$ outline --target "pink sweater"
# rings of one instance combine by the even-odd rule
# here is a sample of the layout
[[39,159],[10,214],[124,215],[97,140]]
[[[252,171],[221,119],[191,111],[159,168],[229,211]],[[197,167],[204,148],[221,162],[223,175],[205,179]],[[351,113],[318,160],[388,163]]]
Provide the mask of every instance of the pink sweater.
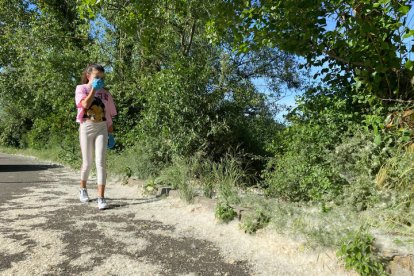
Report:
[[[118,114],[111,94],[106,90],[102,88],[95,92],[95,97],[100,98],[105,105],[105,113],[106,123],[109,128],[113,124],[112,117]],[[81,104],[81,101],[86,98],[91,88],[88,84],[83,84],[81,85],[77,85],[75,95],[75,101],[77,109],[77,114],[76,121],[80,123],[83,121],[84,109]]]

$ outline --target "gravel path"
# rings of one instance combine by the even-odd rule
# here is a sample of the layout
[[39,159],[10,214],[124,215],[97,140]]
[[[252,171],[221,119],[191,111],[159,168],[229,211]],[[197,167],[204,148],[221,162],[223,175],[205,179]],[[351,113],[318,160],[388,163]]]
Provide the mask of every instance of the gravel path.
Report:
[[0,154],[0,275],[264,275],[353,275],[341,268],[336,259],[334,252],[316,252],[305,249],[302,245],[265,230],[253,236],[244,234],[239,228],[236,221],[225,225],[216,222],[211,208],[204,204],[198,203],[188,206],[176,197],[160,198],[142,196],[137,186],[122,185],[115,181],[108,183],[107,194],[110,208],[101,212],[97,209],[94,185],[89,186],[90,203],[83,204],[78,201],[78,174],[68,169],[31,158]]

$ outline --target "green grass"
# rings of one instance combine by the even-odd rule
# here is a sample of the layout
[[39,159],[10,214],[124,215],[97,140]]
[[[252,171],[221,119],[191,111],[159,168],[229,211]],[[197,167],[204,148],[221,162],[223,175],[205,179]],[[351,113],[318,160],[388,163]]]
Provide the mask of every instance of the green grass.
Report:
[[409,222],[414,215],[414,210],[410,209],[400,213],[399,209],[379,208],[371,208],[364,211],[357,211],[351,206],[330,204],[323,206],[321,204],[303,203],[294,203],[248,193],[241,197],[241,201],[240,206],[250,210],[251,216],[250,220],[257,219],[257,214],[262,214],[270,217],[268,227],[279,233],[294,237],[305,242],[307,246],[311,247],[320,246],[335,248],[339,246],[343,237],[349,232],[356,231],[362,227],[366,227],[367,230],[377,230],[384,233],[397,233],[404,237],[414,237],[414,230]]
[[80,152],[79,154],[79,160],[72,159],[68,159],[64,157],[64,150],[57,147],[47,148],[41,150],[28,148],[23,149],[19,149],[1,146],[0,147],[0,152],[8,154],[16,154],[36,157],[42,160],[45,160],[61,164],[70,167],[75,168],[80,166],[81,162]]

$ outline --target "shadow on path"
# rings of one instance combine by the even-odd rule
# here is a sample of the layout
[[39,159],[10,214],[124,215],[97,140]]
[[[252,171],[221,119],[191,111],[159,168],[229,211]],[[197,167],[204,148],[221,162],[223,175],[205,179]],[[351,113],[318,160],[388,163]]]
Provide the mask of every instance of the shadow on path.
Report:
[[13,172],[32,171],[41,171],[55,168],[59,168],[62,166],[56,165],[47,165],[41,164],[43,165],[29,164],[15,164],[17,165],[11,164],[7,164],[5,165],[0,165],[0,172]]
[[46,183],[55,183],[59,181],[0,181],[0,184],[29,184]]
[[[131,205],[139,205],[146,204],[158,201],[162,199],[163,198],[158,197],[154,198],[139,198],[135,199],[117,198],[113,198],[105,197],[108,201],[108,206],[105,210],[113,209],[130,206]],[[97,202],[97,198],[90,198],[89,200],[89,204],[92,204]],[[73,199],[68,202],[73,202]]]

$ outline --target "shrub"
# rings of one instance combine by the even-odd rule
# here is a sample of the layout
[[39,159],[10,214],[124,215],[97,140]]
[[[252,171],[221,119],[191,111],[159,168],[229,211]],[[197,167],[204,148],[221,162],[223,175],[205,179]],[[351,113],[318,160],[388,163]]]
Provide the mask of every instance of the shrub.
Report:
[[376,185],[377,183],[378,188],[386,190],[394,190],[408,194],[414,195],[414,190],[412,186],[412,180],[414,177],[414,152],[411,146],[407,148],[401,148],[396,150],[390,158],[387,158],[379,170],[375,177]]
[[331,166],[335,171],[343,186],[343,193],[337,198],[337,202],[345,203],[355,207],[358,210],[364,210],[368,207],[373,205],[378,199],[377,191],[374,180],[376,173],[387,153],[384,151],[384,147],[375,143],[373,134],[362,128],[356,128],[351,132],[346,133],[342,143],[338,145],[328,154],[327,159]]
[[371,235],[367,233],[362,230],[355,232],[350,232],[343,240],[337,254],[340,257],[345,261],[345,267],[348,269],[353,269],[362,275],[386,275],[384,269],[383,264],[375,257],[374,252],[373,243],[374,239]]
[[181,198],[187,202],[191,202],[196,194],[195,186],[194,163],[194,159],[187,159],[176,157],[173,161],[171,165],[163,169],[160,174],[155,180],[157,184],[163,183],[162,184],[171,186],[174,189],[178,189]]
[[219,219],[221,221],[227,223],[234,219],[237,215],[236,211],[227,203],[225,202],[221,202],[216,205],[215,213],[215,217]]
[[244,230],[246,233],[251,234],[255,233],[256,231],[265,227],[270,221],[271,216],[264,211],[266,210],[260,210],[260,209],[243,217],[242,221],[240,224],[240,228]]
[[294,201],[319,201],[328,198],[332,198],[340,193],[342,186],[342,182],[328,161],[327,157],[334,143],[337,143],[338,138],[334,136],[332,130],[321,125],[316,125],[307,124],[303,125],[297,125],[286,129],[278,138],[275,142],[280,144],[279,149],[274,158],[269,161],[268,168],[265,172],[265,180],[268,184],[267,195],[274,197],[279,197]]
[[145,141],[138,140],[132,147],[125,148],[121,151],[109,151],[108,163],[114,172],[129,177],[134,176],[141,179],[158,176],[160,172],[163,168],[167,167],[170,162],[161,153],[154,150],[160,142],[155,139],[149,139]]

